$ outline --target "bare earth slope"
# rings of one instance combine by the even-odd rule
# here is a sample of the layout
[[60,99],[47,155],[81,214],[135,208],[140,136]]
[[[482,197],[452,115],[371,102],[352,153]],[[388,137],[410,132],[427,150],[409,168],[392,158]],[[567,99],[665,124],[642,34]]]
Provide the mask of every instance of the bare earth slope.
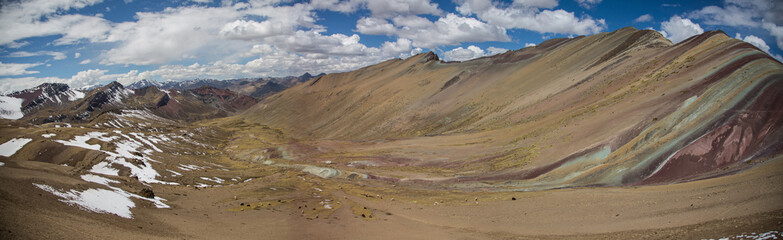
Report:
[[[432,167],[444,170],[444,174],[413,179],[454,182],[494,180],[515,180],[502,186],[550,187],[636,184],[670,182],[715,176],[740,170],[781,153],[783,90],[783,66],[751,45],[731,38],[720,32],[709,32],[673,46],[656,31],[625,29],[579,38],[550,40],[539,45],[500,55],[461,63],[444,63],[431,53],[418,55],[405,60],[394,60],[348,73],[328,75],[295,87],[256,106],[244,115],[249,120],[280,127],[299,139],[313,141],[312,146],[336,145],[325,140],[349,141],[332,151],[325,150],[312,156],[335,162],[345,161],[346,157],[334,152],[349,153],[380,165],[387,163],[407,167]],[[350,144],[369,140],[384,140],[373,144]]]
[[[350,72],[324,75],[282,91],[256,104],[225,90],[206,88],[193,92],[164,92],[154,87],[106,95],[125,99],[105,106],[84,121],[33,123],[27,118],[0,122],[0,239],[695,239],[781,236],[783,221],[783,65],[751,45],[729,37],[719,31],[704,33],[674,45],[654,31],[625,28],[612,32],[568,39],[552,39],[539,45],[467,62],[442,62],[432,53],[392,60]],[[66,105],[76,113],[90,107],[97,91]],[[241,114],[219,118],[217,109],[244,110]],[[183,114],[192,114],[190,121],[176,121]]]

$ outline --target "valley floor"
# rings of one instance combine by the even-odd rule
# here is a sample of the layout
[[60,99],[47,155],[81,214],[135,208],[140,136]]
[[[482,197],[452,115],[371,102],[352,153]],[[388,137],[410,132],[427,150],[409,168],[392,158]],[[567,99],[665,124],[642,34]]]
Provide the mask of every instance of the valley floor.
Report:
[[[461,189],[433,183],[401,183],[361,178],[361,167],[353,177],[347,177],[347,168],[340,167],[342,175],[329,174],[332,169],[294,157],[297,153],[281,151],[275,145],[291,140],[264,126],[248,126],[241,122],[223,124],[220,129],[200,130],[203,134],[186,134],[198,131],[198,125],[159,132],[153,128],[83,129],[77,126],[4,127],[2,131],[5,143],[12,135],[33,140],[10,157],[1,157],[0,174],[0,238],[5,239],[668,239],[697,239],[781,237],[783,227],[783,157],[771,159],[736,174],[696,181],[665,185],[571,188],[540,191]],[[62,196],[70,190],[76,195],[85,196],[86,189],[106,189],[130,196],[139,193],[141,188],[151,188],[166,208],[139,197],[128,197],[134,204],[130,219],[111,213],[97,213],[87,205],[69,204]],[[90,144],[109,154],[122,152],[121,146],[136,146],[138,160],[133,166],[152,166],[161,175],[152,179],[179,185],[144,182],[144,177],[128,177],[127,169],[113,165],[120,170],[116,176],[95,172],[101,157],[90,158]],[[84,136],[86,131],[105,132],[104,138],[118,137],[106,142],[96,137],[85,141],[83,147],[68,147],[42,161],[43,146],[63,146],[54,139],[64,142]],[[169,136],[171,141],[154,146],[141,141],[142,134],[153,139]],[[140,140],[137,145],[119,143],[123,136]],[[60,196],[46,191],[38,185],[51,186]],[[175,135],[193,137],[188,141],[176,141]],[[266,154],[253,157],[247,155],[260,149]],[[109,179],[105,185],[89,179],[100,179]]]

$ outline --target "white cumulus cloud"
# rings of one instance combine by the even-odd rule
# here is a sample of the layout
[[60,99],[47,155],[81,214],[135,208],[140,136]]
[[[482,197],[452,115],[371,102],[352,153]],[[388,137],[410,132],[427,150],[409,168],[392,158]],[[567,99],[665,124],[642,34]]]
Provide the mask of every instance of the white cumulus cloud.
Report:
[[428,0],[346,0],[342,1],[336,0],[314,0],[310,2],[312,6],[318,9],[328,9],[334,11],[346,13],[351,13],[361,9],[366,9],[371,13],[371,17],[382,18],[390,18],[396,16],[431,14],[432,15],[439,15],[443,12],[438,7],[438,3],[433,3]]
[[134,64],[138,65],[161,64],[191,58],[204,50],[216,55],[221,50],[228,51],[235,50],[236,44],[228,44],[217,34],[225,24],[231,22],[239,16],[238,12],[229,7],[217,8],[195,7],[183,7],[181,8],[169,8],[161,12],[140,12],[136,14],[137,21],[119,23],[110,31],[107,41],[112,42],[117,42],[118,46],[102,54],[102,64]]
[[363,34],[376,35],[393,35],[396,31],[395,26],[384,19],[374,18],[363,18],[358,20],[356,26],[356,31]]
[[47,55],[52,56],[54,60],[59,60],[66,59],[67,57],[64,53],[60,52],[50,51],[43,51],[31,52],[23,51],[19,51],[17,52],[13,52],[7,55],[9,57],[26,57],[39,56],[43,56]]
[[704,32],[704,31],[699,24],[694,23],[689,19],[678,16],[672,16],[669,20],[661,23],[661,34],[663,35],[674,43],[678,43],[694,35],[700,34]]
[[722,5],[710,5],[688,13],[688,17],[694,19],[702,20],[704,24],[709,25],[760,28],[768,31],[768,33],[776,38],[776,42],[779,50],[783,47],[783,1],[773,0],[725,0]]
[[504,53],[508,51],[509,51],[509,49],[493,47],[489,47],[486,49],[487,53],[486,56],[490,56],[499,54]]
[[514,0],[512,5],[518,6],[536,8],[553,8],[557,6],[559,1],[555,0]]
[[399,25],[399,29],[395,31],[395,35],[412,40],[415,47],[430,48],[446,45],[456,45],[463,42],[507,41],[510,41],[505,29],[501,27],[485,23],[474,18],[460,16],[450,13],[444,17],[440,17],[437,21],[433,22],[419,16],[399,17],[395,18],[394,22]]
[[391,17],[399,15],[415,15],[428,14],[437,15],[441,13],[437,3],[432,3],[428,0],[365,0],[367,8],[373,16],[382,17]]
[[769,53],[770,48],[764,40],[754,35],[750,35],[746,36],[743,38],[739,32],[735,36],[736,39],[742,40],[755,46],[765,52]]
[[602,0],[574,0],[582,7],[588,9],[594,7],[602,2]]
[[220,34],[230,39],[250,40],[255,39],[262,39],[267,37],[281,35],[292,31],[291,26],[287,27],[282,24],[277,22],[267,21],[258,22],[254,21],[236,20],[225,25],[220,29]]
[[783,48],[783,26],[780,26],[773,23],[767,22],[763,22],[762,27],[764,29],[768,31],[769,31],[770,35],[774,36],[776,38],[776,42],[779,49]]
[[0,76],[11,76],[29,74],[40,73],[37,71],[31,71],[27,69],[41,65],[41,63],[4,63],[0,62]]
[[486,51],[474,45],[471,45],[466,48],[460,47],[455,48],[449,51],[447,51],[443,54],[444,59],[448,61],[465,61],[481,57],[494,55],[506,52],[508,49],[499,48],[495,47],[488,47]]
[[648,22],[653,20],[653,19],[652,15],[648,14],[644,14],[635,19],[634,22]]
[[60,14],[70,10],[79,9],[101,2],[101,0],[30,0],[32,1],[4,2],[0,12],[0,33],[0,44],[13,47],[18,45],[18,41],[26,38],[58,35],[62,37],[52,42],[57,45],[72,43],[85,38],[90,41],[96,41],[105,38],[105,34],[110,28],[109,21],[97,16],[88,16],[73,14]]
[[703,20],[704,24],[713,25],[736,26],[743,26],[756,27],[760,26],[760,20],[763,16],[765,11],[771,7],[772,1],[764,0],[726,0],[723,6],[714,6],[716,5],[707,6],[699,10],[694,11],[688,14],[690,18]]
[[507,7],[502,6],[498,3],[478,0],[459,0],[457,10],[464,15],[470,15],[474,14],[480,19],[490,24],[502,27],[506,29],[524,29],[544,33],[577,34],[584,35],[597,33],[606,28],[605,20],[601,19],[593,19],[592,17],[586,16],[579,18],[573,12],[569,12],[561,9],[552,10],[548,9],[541,9],[542,4],[535,7],[520,5],[514,5]]
[[473,59],[484,56],[486,52],[480,48],[472,45],[465,48],[459,47],[451,50],[444,53],[444,59],[451,61],[464,61]]

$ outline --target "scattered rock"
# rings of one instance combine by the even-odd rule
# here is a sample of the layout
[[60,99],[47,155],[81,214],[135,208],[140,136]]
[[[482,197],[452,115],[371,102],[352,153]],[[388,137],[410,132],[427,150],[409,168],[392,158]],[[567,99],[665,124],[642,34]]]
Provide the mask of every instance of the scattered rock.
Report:
[[155,197],[154,192],[149,188],[143,188],[139,193],[139,195],[143,197],[148,198],[154,199]]

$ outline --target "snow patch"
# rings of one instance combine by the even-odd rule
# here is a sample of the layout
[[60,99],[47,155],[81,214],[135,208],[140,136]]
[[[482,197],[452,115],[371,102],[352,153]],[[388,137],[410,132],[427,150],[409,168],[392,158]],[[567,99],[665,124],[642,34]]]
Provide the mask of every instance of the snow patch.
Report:
[[26,138],[15,138],[13,139],[12,139],[7,142],[0,145],[0,156],[2,156],[9,157],[13,155],[24,146],[31,141],[32,141],[32,139]]
[[101,162],[95,165],[94,165],[90,171],[90,172],[107,175],[118,176],[120,170],[113,168],[110,167],[111,164],[107,162]]
[[110,186],[111,183],[120,183],[118,181],[90,174],[80,176],[84,181],[96,183],[103,185],[111,189],[88,189],[80,192],[74,189],[67,191],[59,191],[47,185],[33,183],[33,185],[43,190],[51,193],[61,198],[60,201],[71,205],[76,205],[82,209],[98,213],[104,213],[113,214],[128,219],[132,218],[131,208],[135,207],[135,203],[130,198],[135,198],[151,202],[158,208],[171,208],[166,204],[162,202],[167,200],[160,197],[152,199],[139,196],[139,195],[130,193],[120,188]]
[[174,124],[175,122],[171,120],[160,117],[154,114],[148,110],[122,110],[121,114],[111,114],[121,119],[125,120],[129,120],[129,118],[134,118],[138,120],[142,120],[142,121],[159,123]]
[[84,174],[86,175],[82,175],[81,177],[84,181],[96,183],[106,186],[110,186],[109,183],[119,183],[119,181],[114,180],[95,175],[89,174]]
[[109,101],[115,103],[121,103],[124,98],[135,93],[133,90],[127,89],[122,89],[114,92]]
[[167,168],[167,171],[172,173],[174,177],[175,176],[182,176],[182,174],[178,172],[172,170],[168,170]]
[[154,150],[158,152],[162,152],[163,151],[156,146],[150,141],[146,139],[144,134],[142,133],[129,133],[134,136],[142,142],[154,149]]
[[71,146],[81,147],[87,149],[96,150],[100,150],[100,145],[96,144],[87,144],[86,142],[94,138],[104,142],[110,142],[116,139],[118,137],[114,136],[108,137],[103,137],[108,133],[100,132],[90,132],[85,135],[81,136],[75,136],[74,139],[67,141],[60,140],[56,140],[56,142],[66,145]]
[[6,164],[4,162],[0,162],[0,166],[4,166]]
[[[166,182],[154,179],[160,175],[152,168],[151,163],[153,160],[145,156],[138,156],[131,153],[131,152],[135,152],[139,145],[134,143],[125,141],[125,142],[116,143],[117,149],[117,153],[111,152],[105,152],[110,155],[106,160],[112,163],[124,166],[131,170],[131,176],[136,176],[140,182],[147,183],[157,183],[174,185],[178,185],[178,183]],[[127,161],[127,159],[133,159],[140,160],[142,164],[135,165]]]
[[[778,239],[783,238],[783,232],[776,231],[772,231],[761,233],[757,233],[753,232],[749,234],[740,234],[735,236],[720,238],[720,240],[739,239],[746,240],[765,240]],[[714,239],[709,239],[712,240]]]
[[0,118],[16,120],[25,116],[21,110],[22,104],[24,100],[23,99],[6,96],[0,96]]
[[191,165],[181,164],[177,167],[180,169],[185,171],[200,170],[206,169],[206,167],[199,166],[195,165]]
[[69,101],[74,101],[85,97],[85,93],[78,90],[70,90],[65,93],[68,98]]
[[[119,171],[108,166],[114,164],[123,166],[130,169],[130,176],[136,176],[141,183],[156,183],[174,185],[179,185],[178,183],[161,181],[155,178],[161,175],[153,168],[151,163],[156,161],[142,154],[145,151],[141,150],[142,144],[129,136],[124,134],[120,131],[113,131],[128,140],[123,140],[113,141],[119,136],[104,137],[108,133],[96,132],[91,132],[83,136],[76,136],[73,140],[67,141],[56,141],[66,145],[75,146],[95,150],[99,150],[107,154],[106,162],[97,163],[90,172],[111,175],[117,175]],[[92,145],[85,143],[93,137],[101,141],[114,143],[115,147],[114,152],[101,150],[99,145]],[[126,161],[132,158],[136,164]]]
[[222,179],[218,177],[209,178],[205,177],[200,177],[200,179],[213,182],[221,184],[224,183],[225,180]]
[[48,134],[42,134],[42,137],[46,138],[50,138],[56,136],[56,134],[52,133]]
[[60,201],[70,205],[76,205],[82,209],[98,213],[103,213],[114,214],[121,217],[131,219],[132,215],[130,208],[135,207],[135,203],[127,196],[114,191],[103,189],[90,189],[80,192],[76,190],[72,190],[63,192],[57,190],[48,185],[32,183],[37,187],[43,190],[51,193],[58,197],[62,198]]

